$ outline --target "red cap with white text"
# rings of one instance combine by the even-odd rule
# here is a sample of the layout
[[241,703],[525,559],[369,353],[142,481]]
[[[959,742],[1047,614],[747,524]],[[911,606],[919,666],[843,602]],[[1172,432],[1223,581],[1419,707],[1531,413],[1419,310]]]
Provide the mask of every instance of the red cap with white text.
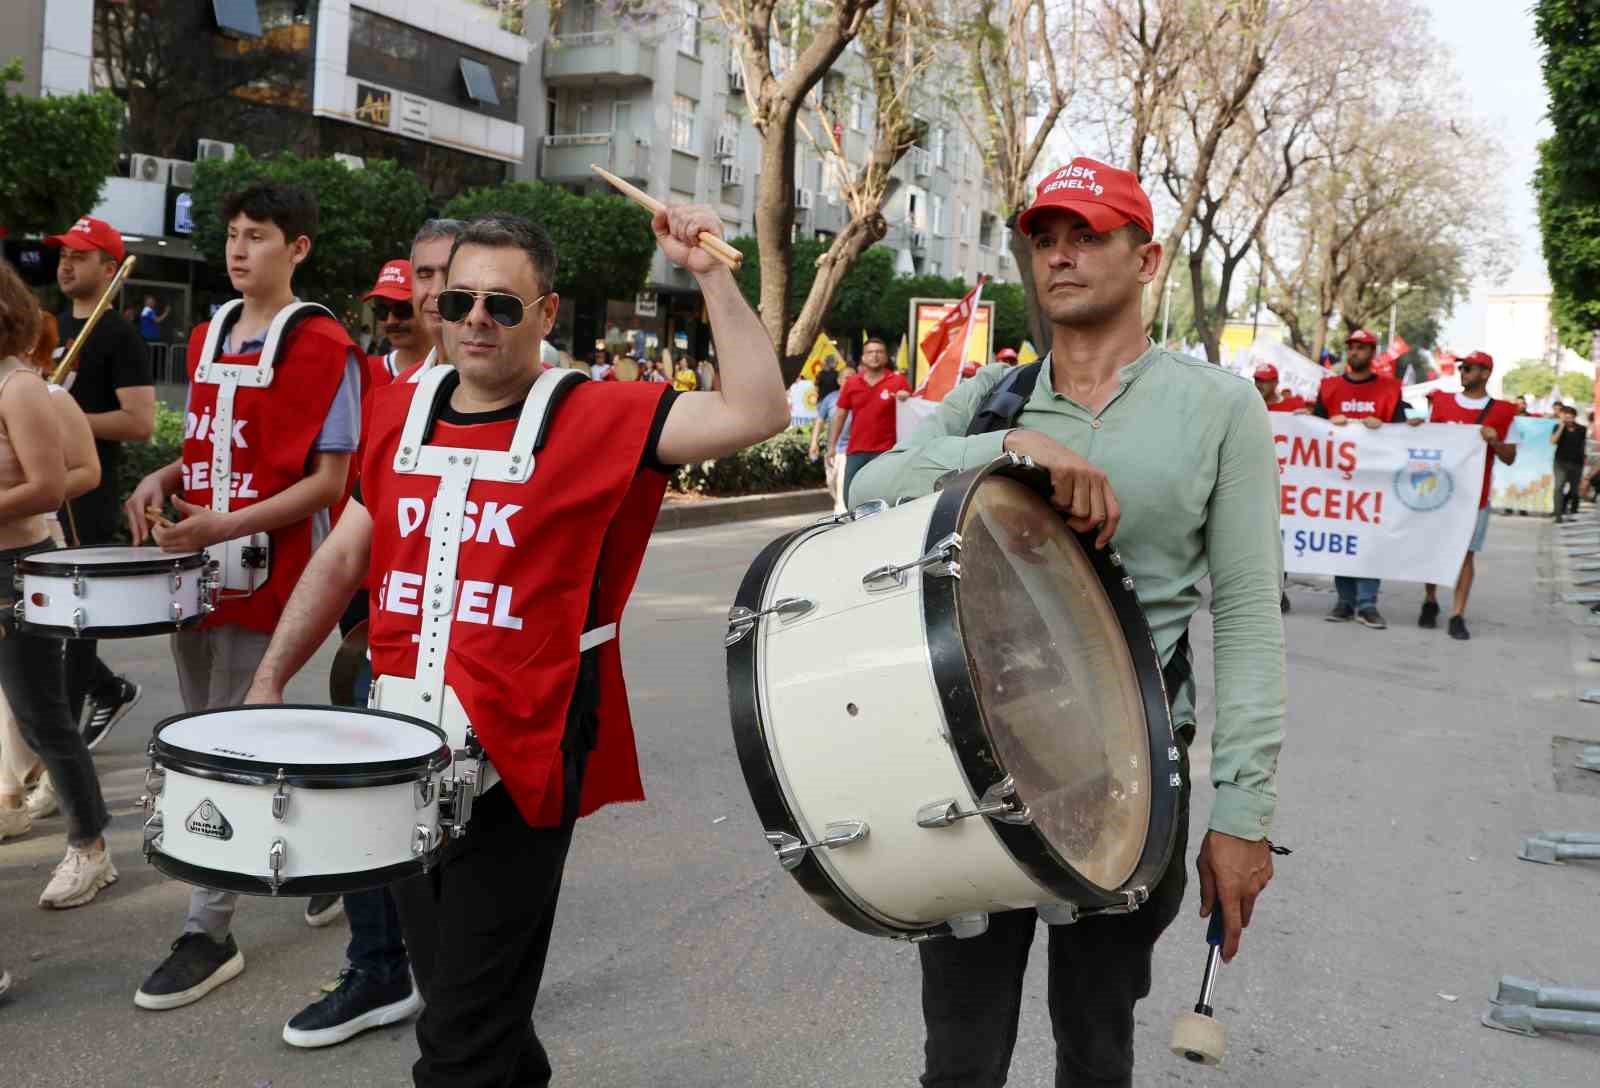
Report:
[[363,301],[375,298],[382,298],[394,301],[410,301],[412,297],[412,266],[409,260],[398,259],[387,262],[381,269],[373,289],[363,296]]
[[1106,233],[1132,221],[1149,233],[1154,233],[1151,202],[1134,174],[1086,157],[1078,157],[1046,176],[1038,185],[1034,203],[1018,217],[1018,229],[1024,234],[1031,234],[1034,219],[1043,212],[1054,208],[1079,214],[1095,232]]
[[106,221],[85,216],[79,218],[73,226],[61,234],[49,236],[44,239],[45,244],[54,247],[63,247],[79,251],[102,250],[120,264],[125,258],[125,248],[121,234]]
[[1376,347],[1378,343],[1376,336],[1370,331],[1363,329],[1358,329],[1347,337],[1346,344],[1361,344]]
[[1463,367],[1470,366],[1480,366],[1492,371],[1494,366],[1494,360],[1489,354],[1480,350],[1476,350],[1456,360],[1458,370]]

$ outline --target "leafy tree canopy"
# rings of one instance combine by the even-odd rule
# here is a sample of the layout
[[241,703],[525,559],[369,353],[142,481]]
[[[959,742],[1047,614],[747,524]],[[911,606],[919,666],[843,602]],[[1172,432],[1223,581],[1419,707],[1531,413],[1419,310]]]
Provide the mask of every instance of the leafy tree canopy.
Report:
[[520,181],[465,192],[447,203],[443,215],[459,219],[498,213],[521,216],[541,224],[551,235],[559,258],[555,290],[570,297],[629,299],[644,286],[656,246],[649,213],[624,198],[603,192],[580,196],[559,187],[539,182]]
[[194,243],[208,263],[223,267],[227,225],[221,221],[218,209],[223,197],[259,181],[298,185],[312,193],[319,202],[319,228],[307,259],[296,272],[294,284],[298,297],[321,302],[350,320],[359,309],[359,297],[370,289],[383,262],[409,254],[411,238],[426,216],[427,194],[413,173],[390,162],[369,162],[364,169],[353,170],[333,159],[305,158],[289,153],[258,159],[241,150],[230,160],[204,160],[196,165],[193,202],[195,226]]
[[1553,316],[1561,342],[1588,356],[1593,331],[1600,328],[1600,6],[1589,0],[1539,0],[1534,9],[1536,33],[1545,50],[1544,69],[1553,135],[1540,144],[1540,160],[1534,182],[1544,252],[1553,290]]
[[17,59],[0,67],[0,182],[0,224],[13,233],[56,232],[65,229],[97,203],[107,178],[116,170],[122,111],[117,99],[105,93],[28,97],[10,94],[5,85],[22,79],[22,64]]

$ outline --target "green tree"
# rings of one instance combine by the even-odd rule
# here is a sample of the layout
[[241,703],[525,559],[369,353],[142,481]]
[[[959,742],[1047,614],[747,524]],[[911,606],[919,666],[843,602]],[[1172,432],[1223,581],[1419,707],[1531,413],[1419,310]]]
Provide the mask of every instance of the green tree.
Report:
[[1559,375],[1555,385],[1564,401],[1580,405],[1591,404],[1595,398],[1595,381],[1582,373],[1569,371]]
[[[836,338],[853,343],[862,329],[881,336],[890,331],[878,325],[881,298],[893,281],[894,252],[886,247],[875,246],[862,253],[836,288],[822,326],[832,331]],[[811,292],[818,258],[828,251],[829,242],[813,238],[799,238],[793,244],[794,264],[788,280],[787,306],[790,312],[797,312]],[[736,277],[741,292],[753,308],[760,305],[761,275],[757,240],[752,236],[741,236],[730,240],[746,257]]]
[[22,79],[21,61],[14,60],[0,67],[0,185],[0,225],[14,233],[51,232],[63,230],[97,203],[107,178],[116,170],[122,108],[115,98],[104,93],[58,96],[26,97],[10,94],[5,85]]
[[1591,0],[1538,0],[1534,7],[1536,34],[1544,48],[1544,73],[1553,135],[1540,144],[1540,159],[1534,181],[1544,254],[1553,290],[1552,312],[1561,342],[1588,356],[1594,331],[1600,330],[1600,7]]
[[212,265],[223,266],[226,228],[217,210],[223,197],[260,180],[299,185],[315,195],[319,204],[319,229],[308,258],[295,274],[295,291],[300,297],[324,303],[351,323],[359,310],[359,297],[370,289],[383,262],[408,254],[412,236],[427,214],[427,193],[413,173],[391,162],[374,161],[355,171],[333,159],[305,158],[289,153],[258,159],[241,150],[230,160],[204,160],[196,165],[193,199],[196,247]]
[[1504,376],[1502,389],[1506,397],[1517,398],[1530,394],[1541,398],[1549,394],[1556,382],[1556,375],[1553,367],[1538,360],[1523,360]]
[[539,223],[551,234],[559,258],[555,290],[572,298],[629,299],[644,286],[656,245],[648,213],[625,198],[605,193],[578,196],[562,188],[539,182],[518,181],[492,187],[470,190],[449,201],[442,214],[459,219],[496,213],[513,214]]

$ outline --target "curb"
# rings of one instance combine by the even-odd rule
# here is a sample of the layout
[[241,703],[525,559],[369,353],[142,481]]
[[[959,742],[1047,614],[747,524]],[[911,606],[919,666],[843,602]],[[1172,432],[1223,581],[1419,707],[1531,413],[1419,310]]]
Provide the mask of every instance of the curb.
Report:
[[726,524],[742,521],[809,513],[827,513],[833,510],[833,499],[827,488],[766,495],[733,497],[677,504],[664,504],[660,510],[653,532],[658,533]]

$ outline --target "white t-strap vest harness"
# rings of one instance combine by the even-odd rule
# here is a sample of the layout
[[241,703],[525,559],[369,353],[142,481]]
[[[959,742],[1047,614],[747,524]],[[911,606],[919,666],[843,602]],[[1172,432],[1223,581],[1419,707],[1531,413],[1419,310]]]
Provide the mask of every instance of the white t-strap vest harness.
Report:
[[[461,527],[471,483],[475,478],[522,484],[532,477],[538,450],[548,430],[551,405],[566,383],[588,380],[578,371],[553,369],[540,374],[523,404],[509,449],[495,451],[424,444],[440,386],[455,368],[443,363],[423,370],[418,376],[393,467],[398,474],[436,476],[440,482],[431,504],[429,548],[425,576],[416,673],[413,678],[383,675],[374,680],[370,705],[431,721],[445,731],[452,749],[470,748],[471,725],[457,697],[445,682],[444,670],[456,605],[455,580],[461,541]],[[579,652],[590,650],[617,637],[614,622],[583,633]],[[478,793],[498,782],[498,775],[484,759]]]

